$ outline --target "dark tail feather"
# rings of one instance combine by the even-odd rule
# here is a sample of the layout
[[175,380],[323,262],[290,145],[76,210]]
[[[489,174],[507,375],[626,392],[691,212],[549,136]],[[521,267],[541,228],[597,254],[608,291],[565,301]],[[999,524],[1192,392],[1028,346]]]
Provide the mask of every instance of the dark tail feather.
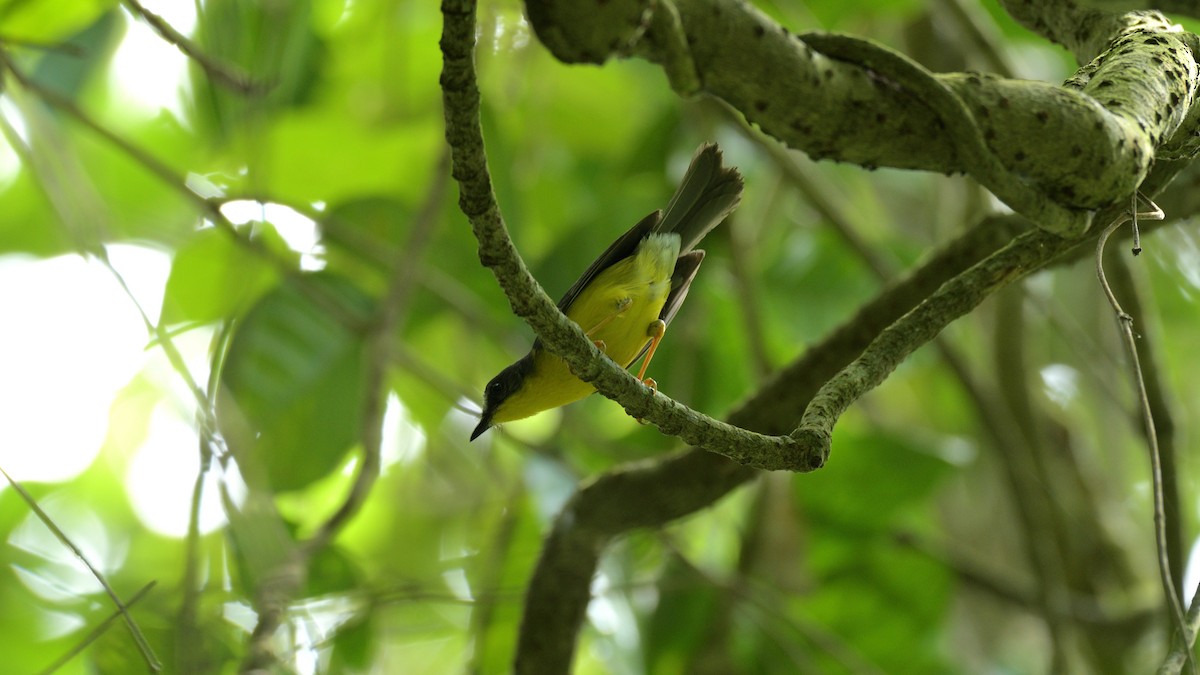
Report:
[[670,201],[656,230],[660,232],[678,232],[681,236],[681,252],[691,251],[707,233],[718,224],[738,205],[743,187],[743,179],[735,168],[722,166],[722,152],[714,143],[706,143],[698,149],[679,187]]

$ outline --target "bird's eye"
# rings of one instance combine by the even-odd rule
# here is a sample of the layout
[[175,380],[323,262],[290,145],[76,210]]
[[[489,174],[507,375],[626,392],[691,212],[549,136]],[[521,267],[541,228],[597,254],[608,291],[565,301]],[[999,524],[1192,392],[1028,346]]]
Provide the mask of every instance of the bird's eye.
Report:
[[498,380],[494,380],[489,382],[485,389],[485,396],[492,397],[498,395],[502,387],[502,383]]

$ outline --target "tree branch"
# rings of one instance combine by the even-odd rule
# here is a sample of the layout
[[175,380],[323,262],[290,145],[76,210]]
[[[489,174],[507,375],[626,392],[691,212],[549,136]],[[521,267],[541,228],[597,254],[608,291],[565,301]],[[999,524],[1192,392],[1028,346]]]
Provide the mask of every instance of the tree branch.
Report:
[[[1054,231],[1079,233],[1087,223],[1087,212],[1125,199],[1142,180],[1155,153],[1191,157],[1199,113],[1191,114],[1200,73],[1195,58],[1197,39],[1152,11],[1092,31],[1104,46],[1119,38],[1110,50],[1082,69],[1068,87],[982,75],[957,73],[935,75],[880,46],[850,37],[810,34],[796,36],[750,6],[735,0],[664,0],[656,5],[674,8],[702,92],[724,100],[773,137],[818,159],[830,158],[864,165],[969,173],[1019,213]],[[526,0],[531,24],[544,45],[561,61],[601,63],[610,56],[632,53],[657,63],[670,64],[681,58],[668,47],[679,42],[661,34],[661,24],[644,18],[653,12],[642,0],[610,0],[597,12],[596,3],[573,0]]]

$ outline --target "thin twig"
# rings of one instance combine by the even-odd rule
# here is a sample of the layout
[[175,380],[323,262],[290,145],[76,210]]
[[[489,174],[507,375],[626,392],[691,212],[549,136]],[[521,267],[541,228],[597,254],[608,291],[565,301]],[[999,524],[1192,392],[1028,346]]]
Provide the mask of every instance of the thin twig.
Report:
[[[1168,388],[1167,378],[1161,367],[1161,359],[1153,333],[1155,327],[1149,320],[1153,310],[1133,275],[1130,264],[1131,258],[1122,254],[1108,253],[1106,277],[1115,294],[1119,295],[1138,329],[1137,347],[1147,394],[1154,421],[1154,430],[1161,462],[1165,522],[1167,526],[1167,557],[1171,564],[1172,576],[1177,588],[1183,593],[1184,567],[1187,560],[1184,544],[1184,531],[1180,500],[1180,477],[1178,471],[1178,446],[1175,419],[1171,407],[1172,396]],[[1131,419],[1139,434],[1146,434],[1145,426],[1140,423],[1140,415],[1134,414]]]
[[1106,278],[1103,263],[1104,247],[1111,234],[1131,217],[1136,221],[1138,214],[1135,203],[1130,214],[1121,214],[1102,232],[1097,241],[1095,259],[1096,272],[1103,291],[1117,319],[1124,346],[1129,359],[1143,422],[1151,466],[1154,518],[1154,529],[1160,578],[1171,614],[1172,622],[1180,637],[1185,639],[1187,623],[1184,610],[1173,580],[1167,552],[1167,537],[1161,459],[1152,411],[1144,381],[1132,326],[1132,317],[1122,309]]
[[[200,647],[194,637],[198,624],[197,617],[200,591],[199,576],[200,535],[199,524],[204,482],[211,468],[215,453],[213,449],[218,441],[214,427],[201,423],[200,427],[199,446],[200,463],[193,486],[185,545],[185,566],[181,586],[183,595],[177,615],[175,631],[176,661],[182,672],[198,672],[201,654]],[[233,331],[233,323],[227,320],[213,337],[211,349],[212,356],[207,384],[207,408],[197,412],[198,416],[211,414],[215,407],[220,375],[223,363]]]
[[56,524],[19,482],[16,481],[1,467],[0,472],[12,487],[49,530],[84,564],[101,585],[112,601],[126,624],[137,647],[150,670],[154,672],[160,672],[162,667],[149,644],[133,619],[127,612],[127,606],[109,584],[105,577],[73,542]]
[[191,40],[176,30],[164,19],[146,8],[137,0],[124,0],[125,4],[135,15],[139,16],[165,41],[175,46],[179,51],[199,65],[211,79],[237,92],[248,95],[257,95],[268,91],[274,83],[259,82],[232,64],[224,63],[205,53]]
[[[79,643],[62,655],[51,664],[41,671],[39,675],[50,675],[65,665],[76,656],[84,651],[87,647],[104,634],[112,623],[124,614],[124,610],[117,610],[108,616],[82,639]],[[130,608],[145,596],[156,586],[157,582],[151,581],[129,598],[125,605],[125,609]]]
[[1193,662],[1192,651],[1200,624],[1200,586],[1198,586],[1192,598],[1186,619],[1185,633],[1180,636],[1173,646],[1171,651],[1158,670],[1156,675],[1177,675],[1185,663]]

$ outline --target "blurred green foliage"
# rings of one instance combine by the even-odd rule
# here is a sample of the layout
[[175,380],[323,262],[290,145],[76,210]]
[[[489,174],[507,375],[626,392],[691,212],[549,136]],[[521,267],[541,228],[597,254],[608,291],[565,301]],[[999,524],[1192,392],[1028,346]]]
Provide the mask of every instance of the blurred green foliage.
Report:
[[[678,447],[599,396],[467,442],[482,383],[528,348],[531,337],[480,262],[443,162],[437,3],[406,0],[205,1],[186,34],[214,61],[243,71],[265,89],[249,94],[224,88],[194,61],[179,76],[179,105],[146,111],[126,96],[132,74],[115,66],[114,54],[141,25],[113,1],[0,1],[0,47],[39,83],[162,164],[154,169],[8,77],[0,107],[7,128],[0,156],[0,254],[47,257],[130,243],[167,253],[171,268],[161,279],[161,323],[221,420],[220,435],[205,425],[179,371],[145,366],[110,402],[108,438],[88,469],[67,481],[27,486],[70,537],[96,559],[120,596],[157,584],[130,612],[168,672],[235,672],[276,572],[343,503],[361,464],[367,330],[396,275],[410,278],[387,362],[382,474],[345,530],[305,561],[274,645],[282,672],[504,672],[512,664],[525,587],[552,519],[580,481],[625,462],[662,456]],[[1028,639],[1043,633],[1028,548],[1062,530],[1018,517],[1028,490],[1060,504],[1040,515],[1122,551],[1121,582],[1096,582],[1086,556],[1051,581],[1079,592],[1118,621],[1157,602],[1145,468],[1107,314],[1086,263],[1042,274],[1026,285],[1025,383],[1052,453],[1077,473],[1020,479],[982,429],[979,407],[935,350],[922,350],[842,420],[828,467],[809,476],[765,476],[708,509],[657,532],[634,532],[606,552],[575,662],[579,673],[866,673],[1045,672],[1056,649],[1083,671],[1097,665],[1089,617],[1066,618],[1066,643]],[[665,392],[717,417],[732,408],[766,377],[844,321],[883,284],[836,228],[847,226],[895,271],[974,224],[988,209],[988,197],[965,179],[806,163],[844,210],[845,222],[832,223],[806,202],[759,147],[710,102],[677,100],[658,67],[632,59],[594,67],[564,67],[542,50],[514,1],[481,7],[478,58],[490,167],[511,233],[540,282],[557,297],[614,237],[667,199],[696,144],[717,139],[748,180],[739,215],[704,243],[710,255],[651,370]],[[6,672],[37,672],[67,653],[115,607],[10,488],[0,491],[0,647]],[[868,35],[916,56],[957,60],[953,68],[983,67],[941,3],[763,2],[758,6],[794,31],[823,28]],[[195,436],[179,453],[186,483],[204,466],[206,495],[224,506],[223,524],[188,537],[152,529],[131,494],[130,470],[164,408]],[[1181,410],[1196,409],[1194,364],[1197,245],[1185,231],[1150,237],[1137,276],[1159,304],[1155,334]],[[990,3],[979,17],[1023,76],[1061,78],[1070,72],[1063,54],[1015,25]],[[944,336],[992,397],[999,369],[994,327],[1007,319],[990,303]],[[136,673],[146,666],[120,621],[56,672]],[[1162,631],[1127,634],[1107,672],[1145,671],[1161,651]],[[1041,375],[1052,363],[1077,377],[1078,389],[1062,398]],[[261,206],[249,223],[232,218],[228,202]],[[73,44],[80,53],[33,48],[26,43]],[[191,491],[161,497],[187,512]],[[164,336],[147,336],[148,353],[161,356]],[[233,223],[214,223],[217,201]]]

